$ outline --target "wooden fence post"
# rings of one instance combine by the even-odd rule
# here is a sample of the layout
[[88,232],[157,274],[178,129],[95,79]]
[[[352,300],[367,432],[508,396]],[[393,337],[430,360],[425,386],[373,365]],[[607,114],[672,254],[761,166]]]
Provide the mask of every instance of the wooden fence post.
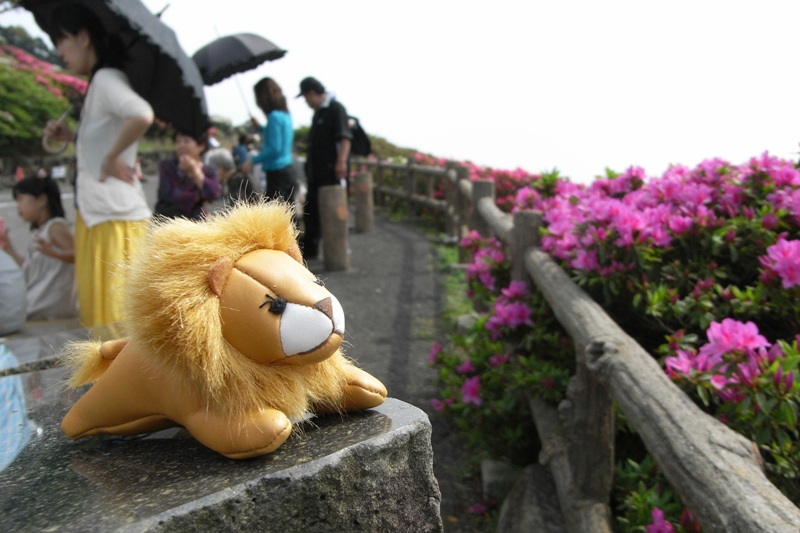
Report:
[[445,229],[446,233],[445,242],[450,243],[458,243],[460,240],[459,223],[457,210],[456,206],[458,201],[458,192],[457,183],[453,183],[457,180],[457,173],[456,166],[453,162],[448,162],[446,168],[447,176],[444,181],[445,185],[445,199],[446,203],[445,214]]
[[354,180],[355,212],[355,228],[357,232],[364,233],[373,231],[374,227],[374,206],[372,189],[373,189],[372,175],[368,172],[361,172],[356,175]]
[[536,211],[518,211],[513,214],[513,230],[510,251],[512,263],[511,274],[512,280],[521,281],[526,281],[530,280],[530,275],[526,272],[524,254],[527,248],[532,247],[539,247],[541,241],[539,232],[542,222],[543,213]]
[[472,208],[470,212],[470,227],[475,230],[481,235],[485,237],[492,237],[492,231],[489,225],[480,214],[477,207],[480,200],[487,197],[494,200],[495,190],[495,183],[491,180],[476,180],[472,182],[472,190],[473,194],[472,203]]
[[381,206],[385,205],[384,199],[382,194],[379,189],[384,184],[383,179],[383,171],[380,159],[376,162],[374,178],[373,189],[375,196],[375,204]]
[[324,269],[330,271],[341,271],[350,269],[349,252],[348,219],[349,215],[346,190],[338,185],[319,187],[319,206],[323,245]]
[[405,186],[406,196],[405,200],[406,212],[406,218],[414,217],[415,209],[412,199],[415,189],[415,179],[413,167],[413,159],[409,158],[405,175]]
[[[468,211],[469,199],[465,198],[460,189],[459,184],[462,180],[469,180],[469,168],[459,165],[456,167],[457,179],[454,185],[456,190],[455,195],[456,200],[455,204],[455,208],[457,223],[457,236],[459,243],[464,236],[467,230],[468,219],[467,215]],[[466,263],[472,259],[467,250],[459,246],[459,263]]]

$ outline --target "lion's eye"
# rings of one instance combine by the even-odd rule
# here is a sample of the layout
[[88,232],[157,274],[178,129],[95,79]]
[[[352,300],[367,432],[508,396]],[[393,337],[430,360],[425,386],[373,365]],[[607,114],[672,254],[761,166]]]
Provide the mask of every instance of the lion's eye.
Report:
[[268,311],[275,314],[282,314],[286,308],[287,302],[284,298],[273,298],[270,294],[265,295],[266,301],[259,306],[260,309],[269,304]]

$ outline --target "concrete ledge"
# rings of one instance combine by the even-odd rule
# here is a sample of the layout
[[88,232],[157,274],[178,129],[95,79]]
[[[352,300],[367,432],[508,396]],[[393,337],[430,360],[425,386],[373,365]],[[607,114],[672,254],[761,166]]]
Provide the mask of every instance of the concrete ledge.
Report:
[[186,431],[178,428],[139,438],[112,438],[92,437],[72,443],[59,429],[60,420],[80,394],[63,390],[64,371],[59,368],[0,377],[0,531],[118,531],[122,532],[187,531],[339,532],[344,531],[442,532],[439,488],[433,474],[430,422],[424,412],[399,400],[389,399],[379,408],[345,416],[328,416],[307,420],[285,445],[269,456],[245,461],[228,460],[197,443]]

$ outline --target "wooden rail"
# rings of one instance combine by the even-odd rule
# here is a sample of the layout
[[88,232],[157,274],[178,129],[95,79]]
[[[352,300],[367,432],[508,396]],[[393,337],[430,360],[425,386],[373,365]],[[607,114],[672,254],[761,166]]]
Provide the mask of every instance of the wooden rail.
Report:
[[[646,448],[683,501],[708,532],[796,532],[800,530],[800,510],[765,477],[756,445],[698,408],[669,378],[654,359],[613,321],[598,304],[579,288],[550,256],[539,249],[538,232],[542,213],[531,212],[503,213],[494,203],[494,183],[490,181],[470,181],[467,169],[453,166],[444,169],[356,160],[356,166],[376,173],[375,197],[388,196],[405,200],[409,214],[417,204],[442,210],[446,214],[448,233],[459,239],[469,228],[498,238],[509,248],[513,279],[527,279],[537,286],[576,345],[577,370],[569,384],[566,397],[556,409],[533,394],[528,399],[542,445],[539,463],[549,466],[555,481],[565,523],[571,532],[610,532],[612,528],[609,504],[614,468],[614,422],[613,399],[644,441]],[[445,201],[433,199],[434,178],[446,185]]]

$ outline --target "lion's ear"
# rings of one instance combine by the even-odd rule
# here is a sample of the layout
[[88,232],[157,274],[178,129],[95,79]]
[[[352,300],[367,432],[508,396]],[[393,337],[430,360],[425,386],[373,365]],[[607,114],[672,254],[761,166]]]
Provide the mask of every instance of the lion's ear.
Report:
[[296,242],[295,241],[285,252],[296,261],[302,265],[304,264],[303,261],[302,254]]
[[212,290],[217,296],[221,296],[225,285],[229,275],[234,266],[234,263],[230,258],[224,257],[215,262],[211,267],[209,271],[209,284]]

